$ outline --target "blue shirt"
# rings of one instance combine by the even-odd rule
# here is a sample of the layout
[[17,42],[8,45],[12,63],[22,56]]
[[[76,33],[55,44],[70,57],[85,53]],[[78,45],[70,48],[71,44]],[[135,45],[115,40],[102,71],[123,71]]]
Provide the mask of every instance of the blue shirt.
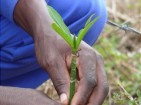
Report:
[[[0,0],[0,5],[1,3],[0,10],[0,62],[0,85],[7,86],[11,86],[29,88],[35,88],[48,79],[49,77],[45,71],[38,65],[35,54],[34,47],[34,43],[32,37],[27,33],[20,27],[15,24],[13,20],[13,12],[18,0]],[[81,28],[83,28],[86,21],[90,16],[90,15],[95,14],[95,17],[100,16],[100,18],[93,26],[87,34],[84,39],[84,41],[90,45],[94,44],[101,32],[106,22],[107,16],[107,14],[105,4],[105,0],[74,0],[76,1],[68,0],[48,0],[47,3],[53,7],[60,13],[64,20],[66,24],[69,28],[71,32],[72,33],[76,35]]]

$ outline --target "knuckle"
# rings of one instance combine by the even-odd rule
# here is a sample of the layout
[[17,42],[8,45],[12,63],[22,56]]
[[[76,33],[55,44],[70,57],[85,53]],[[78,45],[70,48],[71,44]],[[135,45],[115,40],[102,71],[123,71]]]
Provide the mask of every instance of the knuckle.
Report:
[[40,64],[42,68],[46,69],[50,67],[53,67],[54,66],[56,62],[55,63],[56,60],[54,58],[50,57],[45,57],[45,58],[38,60],[39,66]]
[[50,105],[61,105],[57,102],[54,102]]
[[42,66],[44,70],[45,69],[46,70],[48,66],[49,68],[49,65],[46,60],[42,60],[41,64],[40,62],[41,68]]
[[49,58],[45,58],[42,62],[42,66],[45,68],[51,68],[55,66],[53,65],[57,65],[56,64],[55,60],[56,62],[55,58],[51,58],[53,57]]
[[47,57],[47,63],[50,65],[54,64],[54,63],[56,60],[57,59],[57,55],[53,53],[51,54]]
[[97,58],[99,61],[103,61],[103,57],[99,54],[97,54]]
[[107,96],[109,92],[109,84],[108,83],[104,83],[103,88],[103,89],[105,96]]
[[45,60],[41,60],[40,59],[39,64],[43,69],[45,69],[47,65],[46,66],[46,61]]
[[74,104],[79,105],[86,105],[86,104],[88,100],[87,101],[88,97],[80,96],[79,97],[76,103]]
[[53,83],[59,95],[60,94],[65,92],[68,91],[64,89],[69,89],[69,82],[67,80],[63,80],[57,79],[53,81]]
[[55,59],[53,58],[49,59],[48,59],[46,63],[49,67],[53,67],[55,64]]
[[85,105],[86,101],[85,103],[84,100],[82,101],[77,102],[80,103],[77,105]]
[[97,62],[100,64],[104,65],[104,61],[102,56],[101,55],[97,55]]
[[94,88],[96,85],[96,79],[94,75],[94,74],[89,72],[88,74],[87,72],[86,80],[88,85],[92,88]]

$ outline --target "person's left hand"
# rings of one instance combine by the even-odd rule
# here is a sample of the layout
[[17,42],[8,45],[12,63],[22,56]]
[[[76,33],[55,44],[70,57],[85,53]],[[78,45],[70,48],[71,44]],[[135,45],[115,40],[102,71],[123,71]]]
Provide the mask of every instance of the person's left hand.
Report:
[[[84,52],[84,54],[82,54],[82,56],[78,58],[78,77],[79,75],[78,79],[80,80],[77,87],[78,87],[76,92],[73,98],[71,105],[102,105],[108,93],[109,89],[109,88],[105,71],[104,67],[104,63],[102,58],[100,54],[95,50],[93,48],[93,52],[95,56],[93,61],[90,57],[89,60],[84,56],[83,58],[83,55],[90,53],[88,52]],[[79,51],[80,54],[80,56],[83,52]],[[83,60],[84,57],[85,60]],[[95,82],[94,80],[95,78]],[[84,62],[85,61],[85,64]],[[90,70],[87,70],[88,69]],[[88,78],[85,78],[86,77]]]

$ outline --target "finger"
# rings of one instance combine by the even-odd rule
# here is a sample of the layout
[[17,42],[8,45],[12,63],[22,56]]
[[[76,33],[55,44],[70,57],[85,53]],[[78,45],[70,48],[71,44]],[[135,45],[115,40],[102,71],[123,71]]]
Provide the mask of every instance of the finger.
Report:
[[60,97],[61,104],[66,105],[68,104],[69,90],[69,75],[67,71],[68,71],[66,66],[64,60],[60,59],[62,58],[57,58],[56,60],[58,59],[59,62],[55,63],[55,62],[49,67],[53,67],[48,69],[50,69],[49,72],[50,76],[52,80],[56,90],[57,90],[57,92]]
[[102,58],[101,57],[97,57],[97,65],[96,69],[97,81],[97,85],[92,94],[87,105],[102,105],[102,104],[104,101],[106,96],[107,96],[109,90],[106,74],[104,68],[104,64]]
[[86,61],[82,59],[84,58],[80,59],[79,65],[80,65],[78,68],[78,72],[80,80],[80,82],[79,82],[77,90],[72,100],[72,101],[71,105],[86,105],[87,102],[96,84],[95,73],[95,64],[91,61],[95,61],[93,60],[89,59],[91,60],[84,62],[86,63],[80,62],[82,61]]

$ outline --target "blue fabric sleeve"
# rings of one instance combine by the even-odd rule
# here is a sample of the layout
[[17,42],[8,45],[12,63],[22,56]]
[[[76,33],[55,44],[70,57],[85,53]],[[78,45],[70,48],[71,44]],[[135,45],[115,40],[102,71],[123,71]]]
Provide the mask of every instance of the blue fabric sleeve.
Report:
[[0,14],[4,17],[8,19],[9,21],[14,22],[13,17],[13,15],[14,9],[18,1],[19,0],[0,0],[0,5],[1,3],[0,10]]

